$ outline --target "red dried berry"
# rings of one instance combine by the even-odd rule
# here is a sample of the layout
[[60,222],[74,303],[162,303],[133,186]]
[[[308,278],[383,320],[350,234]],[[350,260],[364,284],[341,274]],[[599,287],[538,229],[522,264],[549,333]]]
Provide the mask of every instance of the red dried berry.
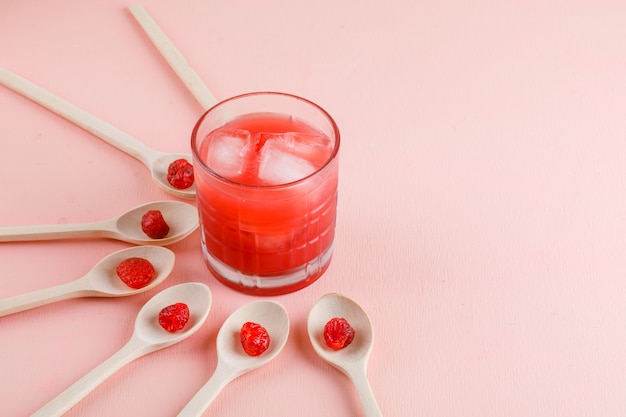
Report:
[[269,348],[270,340],[269,334],[265,328],[259,324],[252,322],[247,322],[243,324],[240,333],[240,338],[242,346],[246,354],[250,356],[259,356]]
[[156,272],[154,267],[147,259],[136,257],[131,257],[121,262],[116,268],[116,272],[119,278],[127,285],[132,288],[137,289],[143,288],[151,282],[156,276]]
[[141,227],[144,233],[149,237],[153,239],[161,239],[165,237],[169,232],[169,227],[164,218],[162,214],[159,210],[150,210],[145,213],[142,217]]
[[158,317],[159,323],[167,332],[175,332],[184,328],[190,317],[189,307],[184,303],[180,302],[166,307],[161,310]]
[[334,350],[339,350],[346,347],[353,341],[355,334],[354,330],[346,319],[335,317],[328,321],[325,325],[323,335],[327,345]]
[[193,168],[192,164],[185,159],[179,159],[172,162],[168,167],[167,180],[174,188],[179,189],[185,189],[190,188],[194,181],[194,175]]

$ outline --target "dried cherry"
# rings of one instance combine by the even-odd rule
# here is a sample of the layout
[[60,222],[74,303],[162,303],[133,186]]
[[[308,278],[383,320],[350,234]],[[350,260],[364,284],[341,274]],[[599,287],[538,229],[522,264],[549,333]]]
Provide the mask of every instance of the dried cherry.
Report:
[[127,285],[132,288],[137,289],[143,288],[151,282],[156,276],[156,271],[153,265],[146,259],[138,257],[131,257],[121,262],[116,268],[116,272],[119,278]]
[[351,344],[355,336],[355,331],[345,318],[334,317],[326,323],[323,334],[326,344],[331,348],[335,350],[339,350]]
[[190,317],[190,312],[186,303],[179,302],[166,307],[161,310],[158,317],[159,324],[168,332],[175,332],[184,328]]
[[252,322],[247,322],[243,324],[240,333],[240,338],[242,346],[246,354],[250,356],[259,356],[269,348],[270,341],[270,337],[266,329],[260,324]]
[[193,165],[183,158],[173,161],[168,167],[167,180],[174,188],[179,189],[185,189],[190,188],[194,181],[194,176]]
[[169,232],[169,227],[164,218],[160,210],[149,210],[142,216],[141,227],[144,233],[149,237],[153,239],[161,239],[167,236]]

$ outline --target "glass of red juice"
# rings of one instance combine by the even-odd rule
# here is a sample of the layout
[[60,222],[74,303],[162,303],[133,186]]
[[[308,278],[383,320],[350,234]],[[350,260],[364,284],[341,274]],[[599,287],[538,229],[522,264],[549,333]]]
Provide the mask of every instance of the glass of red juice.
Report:
[[340,131],[331,116],[321,107],[306,99],[284,93],[258,92],[238,96],[222,101],[205,112],[194,127],[191,142],[203,252],[208,268],[219,281],[244,293],[256,295],[279,295],[299,290],[316,281],[328,268],[332,256],[336,217]]

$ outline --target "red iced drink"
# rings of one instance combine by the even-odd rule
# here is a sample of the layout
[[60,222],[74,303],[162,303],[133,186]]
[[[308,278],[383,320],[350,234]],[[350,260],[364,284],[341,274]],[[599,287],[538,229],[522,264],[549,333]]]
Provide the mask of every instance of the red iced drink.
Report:
[[201,225],[203,250],[208,267],[220,281],[243,292],[261,295],[272,295],[295,291],[315,281],[328,267],[332,253],[335,225],[337,196],[339,131],[329,115],[316,105],[298,97],[276,93],[256,93],[227,100],[210,109],[198,122],[192,135],[196,187]]

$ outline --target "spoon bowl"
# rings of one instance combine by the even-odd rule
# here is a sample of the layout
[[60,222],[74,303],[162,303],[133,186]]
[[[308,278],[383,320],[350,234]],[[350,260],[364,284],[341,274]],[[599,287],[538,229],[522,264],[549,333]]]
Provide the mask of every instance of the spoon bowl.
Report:
[[[283,348],[287,340],[289,332],[289,319],[286,311],[282,305],[276,302],[265,300],[261,300],[244,305],[231,314],[221,327],[216,340],[216,348],[219,359],[239,370],[241,374],[257,368],[267,363],[276,357]],[[239,336],[242,325],[247,322],[255,322],[266,328],[270,337],[270,344],[267,351],[259,356],[250,356],[245,353],[242,347]]]
[[[67,411],[121,367],[142,356],[178,343],[189,337],[199,329],[208,316],[212,302],[211,292],[205,284],[197,283],[186,283],[167,288],[153,297],[142,307],[137,316],[133,333],[128,343],[112,356],[80,379],[32,415],[31,417],[58,417]],[[171,333],[161,328],[158,322],[158,315],[161,309],[178,302],[182,302],[188,305],[190,312],[190,320],[180,332]]]
[[[20,226],[0,227],[0,242],[29,241],[38,241],[60,239],[83,238],[108,238],[122,241],[138,245],[151,245],[166,246],[177,242],[185,238],[195,231],[199,225],[197,209],[193,205],[183,202],[166,200],[143,204],[128,211],[119,216],[107,220],[87,223]],[[145,234],[141,227],[142,216],[149,210],[157,210],[161,211],[166,222],[170,228],[168,235],[161,239],[152,239]]]
[[[289,320],[287,312],[282,305],[277,302],[265,300],[261,300],[244,305],[230,315],[221,327],[217,335],[216,344],[218,363],[215,371],[209,380],[195,395],[178,415],[178,417],[197,417],[202,414],[222,389],[232,380],[269,362],[277,356],[283,348],[287,340],[289,332]],[[240,331],[243,324],[249,321],[257,323],[266,328],[270,337],[270,343],[268,349],[259,356],[248,356],[244,351],[240,341]]]
[[[134,336],[153,348],[162,348],[178,342],[188,337],[196,331],[205,321],[209,312],[212,302],[211,292],[206,284],[198,283],[187,283],[174,286],[162,291],[154,296],[143,306],[138,315],[135,324]],[[182,331],[171,333],[166,331],[158,324],[158,315],[163,308],[182,301],[188,306],[190,313],[189,320]]]
[[[177,242],[185,238],[196,230],[199,225],[199,219],[196,207],[190,204],[177,201],[166,200],[147,203],[134,208],[118,217],[115,222],[115,232],[127,242],[140,245],[153,245],[166,246]],[[169,226],[170,230],[167,236],[161,239],[153,239],[148,237],[141,228],[141,220],[143,215],[150,210],[160,210],[166,222]]]
[[[163,282],[170,274],[174,266],[175,256],[173,252],[167,248],[156,246],[138,246],[115,252],[107,256],[100,261],[83,277],[73,281],[55,286],[7,298],[0,301],[0,317],[45,305],[58,301],[82,297],[118,297],[129,296],[151,290]],[[129,287],[117,276],[116,269],[120,262],[131,257],[138,257],[147,259],[155,268],[156,276],[150,283],[142,288],[136,289]]]
[[160,153],[153,158],[149,163],[149,166],[153,180],[159,187],[178,198],[191,199],[195,198],[196,192],[195,183],[188,188],[184,189],[178,189],[172,186],[167,180],[168,169],[171,163],[179,159],[186,159],[191,164],[193,163],[191,155],[187,154],[178,154]]
[[[166,280],[171,273],[175,264],[175,256],[174,252],[166,248],[157,246],[136,246],[115,252],[107,256],[97,263],[82,279],[91,284],[91,289],[84,291],[89,291],[89,296],[110,297],[121,297],[133,295],[148,291],[156,287]],[[137,289],[129,287],[117,276],[116,268],[122,261],[133,257],[137,257],[147,259],[154,267],[156,274],[155,278],[145,286]]]
[[[337,293],[331,293],[320,298],[310,310],[307,322],[307,327],[310,340],[315,351],[321,358],[349,377],[354,383],[366,417],[378,417],[382,415],[379,409],[366,376],[367,363],[373,346],[374,334],[370,319],[364,310],[352,299]],[[355,331],[355,336],[351,344],[339,350],[335,350],[327,346],[323,336],[324,327],[327,322],[336,317],[343,318],[347,320]]]
[[[310,311],[307,323],[308,333],[313,347],[317,354],[332,365],[343,371],[345,367],[343,364],[367,361],[372,350],[374,333],[368,316],[356,302],[349,298],[339,294],[332,293],[326,295],[319,299]],[[346,319],[355,330],[355,338],[351,344],[341,350],[334,350],[326,345],[323,335],[323,330],[326,323],[334,317],[341,317]]]

